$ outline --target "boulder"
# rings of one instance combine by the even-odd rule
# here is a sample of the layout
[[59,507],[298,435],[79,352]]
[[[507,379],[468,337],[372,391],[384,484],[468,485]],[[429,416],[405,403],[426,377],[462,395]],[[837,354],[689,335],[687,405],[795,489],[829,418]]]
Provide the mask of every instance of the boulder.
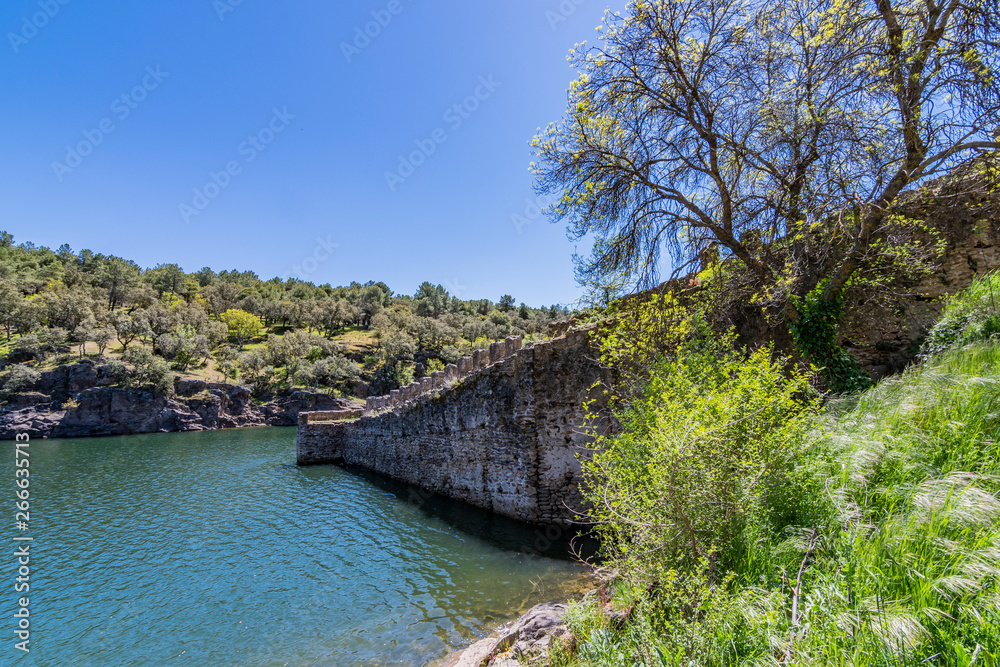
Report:
[[182,396],[190,396],[205,391],[208,387],[208,383],[202,380],[179,380],[175,382],[175,393]]
[[500,665],[511,667],[526,664],[526,659],[536,657],[547,652],[553,640],[568,634],[564,621],[567,605],[555,603],[544,603],[534,607],[508,628],[503,628],[492,636],[474,644],[458,655],[454,661],[446,663],[450,667],[496,667]]

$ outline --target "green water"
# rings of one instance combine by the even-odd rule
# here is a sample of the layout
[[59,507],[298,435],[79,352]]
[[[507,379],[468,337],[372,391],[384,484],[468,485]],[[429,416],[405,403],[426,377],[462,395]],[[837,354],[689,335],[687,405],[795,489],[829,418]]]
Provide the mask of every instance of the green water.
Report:
[[[429,503],[410,502],[403,491],[334,467],[297,468],[294,464],[294,429],[241,430],[74,440],[38,440],[30,442],[31,518],[27,534],[14,529],[14,443],[2,444],[7,545],[0,553],[1,622],[0,665],[64,666],[167,665],[212,665],[285,666],[422,665],[480,637],[493,625],[538,602],[558,599],[579,587],[581,568],[571,562],[529,555],[512,547],[531,544],[535,534],[454,507],[434,514]],[[31,652],[15,650],[16,568],[13,537],[31,535]]]

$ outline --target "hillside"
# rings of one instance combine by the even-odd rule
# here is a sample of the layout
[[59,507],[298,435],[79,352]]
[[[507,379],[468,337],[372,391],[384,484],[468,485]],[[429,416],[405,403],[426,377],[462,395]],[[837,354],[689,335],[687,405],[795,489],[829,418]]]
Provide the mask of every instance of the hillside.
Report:
[[566,316],[569,311],[558,305],[534,309],[506,294],[497,301],[459,299],[441,286],[423,282],[412,295],[397,293],[381,282],[353,283],[347,286],[318,285],[293,278],[263,280],[250,271],[214,271],[208,267],[190,273],[173,263],[146,269],[129,260],[85,250],[77,253],[65,245],[54,251],[28,242],[17,244],[7,232],[0,232],[0,400],[31,390],[43,372],[87,358],[106,368],[111,384],[170,397],[178,380],[234,381],[249,387],[255,400],[265,400],[300,387],[345,398],[382,394],[437,370],[468,353],[510,335],[544,337],[549,322]]
[[674,355],[658,360],[636,396],[617,410],[622,432],[599,440],[593,461],[585,464],[585,494],[592,503],[613,577],[601,590],[566,613],[567,633],[552,645],[545,663],[552,666],[689,665],[991,665],[1000,662],[1000,573],[996,548],[1000,535],[998,402],[1000,398],[1000,274],[992,273],[949,302],[922,345],[920,363],[862,393],[823,402],[808,386],[809,374],[791,370],[766,346],[748,354],[732,347],[732,337],[717,342],[690,335]]

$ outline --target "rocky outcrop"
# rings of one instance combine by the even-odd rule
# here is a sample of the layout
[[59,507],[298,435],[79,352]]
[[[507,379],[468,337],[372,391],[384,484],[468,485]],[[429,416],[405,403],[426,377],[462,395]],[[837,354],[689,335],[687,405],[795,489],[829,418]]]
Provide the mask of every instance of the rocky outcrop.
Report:
[[567,608],[566,604],[546,603],[535,606],[509,627],[503,627],[489,637],[478,642],[444,662],[440,667],[518,667],[529,664],[544,664],[544,658],[555,641],[571,642],[572,638],[563,620]]
[[312,422],[306,417],[298,426],[297,460],[301,465],[335,463],[367,469],[442,496],[460,500],[504,516],[533,524],[571,524],[583,509],[579,486],[582,474],[578,456],[587,454],[591,438],[586,432],[584,402],[600,395],[591,388],[604,376],[591,347],[589,330],[577,330],[561,338],[525,346],[509,356],[496,355],[496,361],[435,393],[420,394],[399,403],[389,412],[373,414],[348,422]]
[[279,395],[260,405],[253,403],[248,388],[226,383],[211,383],[199,380],[181,380],[176,382],[174,396],[159,396],[147,391],[113,386],[103,367],[84,361],[45,372],[32,391],[13,396],[0,410],[0,439],[12,439],[16,433],[29,433],[33,438],[105,436],[158,432],[186,431],[257,426],[293,426],[300,412],[316,410],[341,410],[351,407],[351,402],[324,394],[297,391]]

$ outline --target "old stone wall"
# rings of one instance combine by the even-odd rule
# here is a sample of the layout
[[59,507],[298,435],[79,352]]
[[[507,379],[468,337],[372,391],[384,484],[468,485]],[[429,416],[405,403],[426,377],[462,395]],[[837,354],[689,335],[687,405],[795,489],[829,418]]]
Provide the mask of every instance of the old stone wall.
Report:
[[[423,396],[449,388],[456,382],[478,372],[487,366],[502,360],[514,354],[521,349],[523,340],[522,336],[511,336],[502,341],[491,343],[488,348],[475,350],[471,356],[465,356],[459,359],[456,364],[450,364],[442,371],[438,371],[391,392],[387,395],[367,398],[365,411],[384,411],[406,406]],[[312,421],[321,421],[314,417]]]
[[975,188],[963,188],[961,183],[942,182],[911,197],[904,207],[907,216],[924,221],[937,232],[945,243],[945,250],[932,274],[914,284],[905,286],[905,294],[887,306],[870,303],[857,303],[842,327],[843,346],[877,379],[900,371],[913,360],[927,331],[940,317],[946,298],[967,288],[977,276],[1000,268],[1000,189],[985,183]]
[[497,354],[475,373],[456,380],[448,390],[409,397],[390,411],[370,413],[354,421],[318,422],[300,418],[297,448],[298,462],[303,465],[333,463],[364,468],[511,518],[538,524],[568,524],[581,508],[579,454],[585,454],[590,437],[582,431],[584,420],[583,404],[602,372],[592,357],[588,331],[574,331],[560,338],[526,346],[504,355]]

